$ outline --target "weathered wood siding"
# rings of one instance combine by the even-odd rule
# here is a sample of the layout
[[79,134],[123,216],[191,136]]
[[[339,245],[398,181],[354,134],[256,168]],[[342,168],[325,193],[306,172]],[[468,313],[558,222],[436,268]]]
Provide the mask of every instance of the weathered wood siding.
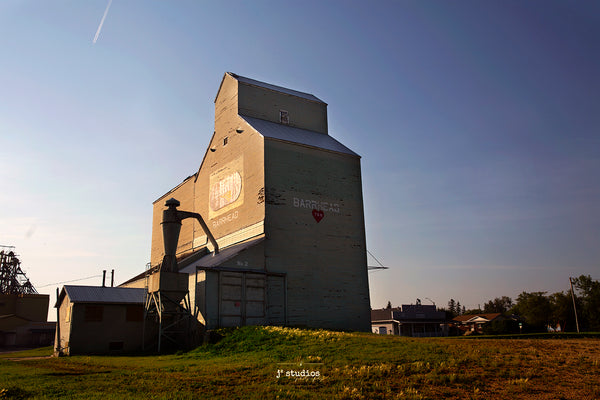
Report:
[[267,207],[265,224],[266,236],[265,254],[267,271],[287,272],[288,324],[338,329],[348,329],[370,331],[370,310],[360,164],[358,157],[335,153],[277,141],[265,141],[265,159]]
[[[237,112],[237,80],[226,74],[215,102],[215,131],[196,175],[189,178],[154,203],[151,258],[152,265],[158,264],[164,255],[164,251],[161,224],[165,201],[172,197],[181,202],[180,210],[200,213],[220,246],[227,246],[261,234],[265,231],[262,222],[264,218],[264,152],[262,136],[249,127]],[[206,245],[212,250],[205,233],[195,220],[187,219],[183,221],[177,251],[179,260]],[[239,192],[234,193],[226,188],[218,195],[216,186],[237,185],[236,179],[240,179]],[[221,207],[215,207],[215,197],[226,204]],[[226,196],[234,196],[228,204]]]
[[288,112],[289,122],[289,126],[295,127],[325,134],[327,134],[327,106],[326,104],[259,87],[254,86],[239,82],[238,103],[238,110],[239,114],[262,119],[277,123],[280,123],[280,110],[284,110]]
[[[73,305],[66,296],[65,298],[59,306],[59,319],[57,322],[57,329],[55,333],[55,340],[58,340],[57,336],[60,331],[60,345],[61,349],[67,349],[69,345],[71,332],[71,318]],[[56,342],[55,345],[56,348]]]
[[[91,322],[85,320],[85,307],[89,305],[84,303],[71,303],[65,298],[61,306],[61,347],[67,347],[66,353],[70,355],[97,353],[110,353],[110,343],[122,343],[122,347],[117,351],[136,351],[141,348],[143,321],[126,321],[127,307],[139,307],[142,314],[142,305],[109,304],[92,304],[102,308],[102,320]],[[67,310],[70,303],[70,322],[64,319],[69,316]]]
[[[264,161],[263,138],[246,124],[237,114],[237,80],[226,74],[215,102],[215,132],[197,175],[195,186],[195,208],[204,218],[220,246],[230,245],[263,233],[264,207]],[[194,233],[198,244],[205,240],[203,231],[200,230]],[[240,187],[236,187],[236,179],[240,179]],[[218,193],[219,186],[222,193]]]
[[[324,328],[370,331],[370,311],[360,165],[359,157],[266,138],[248,125],[241,116],[249,116],[280,123],[280,109],[288,112],[290,126],[327,134],[327,104],[239,81],[233,75],[225,74],[215,101],[215,127],[213,135],[198,172],[154,204],[151,264],[156,265],[163,257],[161,222],[165,199],[173,197],[181,202],[180,210],[199,212],[222,248],[265,233],[265,242],[224,261],[221,267],[287,274],[286,278],[251,272],[206,271],[194,276],[191,294],[207,327],[256,323],[299,325]],[[212,248],[200,226],[194,221],[184,220],[178,248],[179,259],[205,246]]]

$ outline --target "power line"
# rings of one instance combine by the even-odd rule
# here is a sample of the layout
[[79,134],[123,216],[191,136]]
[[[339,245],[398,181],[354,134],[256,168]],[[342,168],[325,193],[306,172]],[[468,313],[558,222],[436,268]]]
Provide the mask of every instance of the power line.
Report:
[[72,280],[59,282],[55,283],[48,284],[40,286],[38,286],[38,288],[42,288],[44,287],[57,285],[61,284],[68,283],[85,280],[93,278],[101,277],[103,275],[95,275],[89,277]]

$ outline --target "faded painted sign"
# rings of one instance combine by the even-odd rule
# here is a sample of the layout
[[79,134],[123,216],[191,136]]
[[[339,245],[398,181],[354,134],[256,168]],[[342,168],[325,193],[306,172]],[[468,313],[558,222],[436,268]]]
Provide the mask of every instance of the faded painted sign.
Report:
[[340,205],[337,203],[319,200],[320,199],[309,199],[293,197],[293,206],[297,208],[302,208],[313,209],[319,211],[329,212],[337,214],[341,213],[340,209]]
[[217,211],[234,202],[239,198],[241,192],[242,182],[240,173],[237,170],[217,182],[211,185],[210,194],[210,206],[213,211]]
[[210,175],[209,182],[210,187],[209,194],[209,218],[212,219],[237,207],[243,204],[243,158],[240,157],[214,172]]

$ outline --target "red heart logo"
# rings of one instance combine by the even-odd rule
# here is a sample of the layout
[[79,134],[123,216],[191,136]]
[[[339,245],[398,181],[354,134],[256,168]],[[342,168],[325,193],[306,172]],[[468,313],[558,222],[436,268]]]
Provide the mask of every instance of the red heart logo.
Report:
[[324,216],[324,212],[321,210],[312,209],[312,214],[317,223],[321,221],[322,220]]

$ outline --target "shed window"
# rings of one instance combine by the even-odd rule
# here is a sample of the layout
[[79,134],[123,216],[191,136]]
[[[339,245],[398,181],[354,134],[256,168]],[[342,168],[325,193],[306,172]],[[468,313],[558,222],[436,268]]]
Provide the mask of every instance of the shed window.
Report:
[[139,322],[143,320],[143,307],[140,305],[128,305],[126,309],[126,321],[129,322]]
[[85,322],[101,322],[103,318],[103,306],[99,305],[86,305],[85,308],[85,314],[84,318]]
[[72,307],[73,306],[68,305],[66,308],[65,322],[69,322],[71,321]]

